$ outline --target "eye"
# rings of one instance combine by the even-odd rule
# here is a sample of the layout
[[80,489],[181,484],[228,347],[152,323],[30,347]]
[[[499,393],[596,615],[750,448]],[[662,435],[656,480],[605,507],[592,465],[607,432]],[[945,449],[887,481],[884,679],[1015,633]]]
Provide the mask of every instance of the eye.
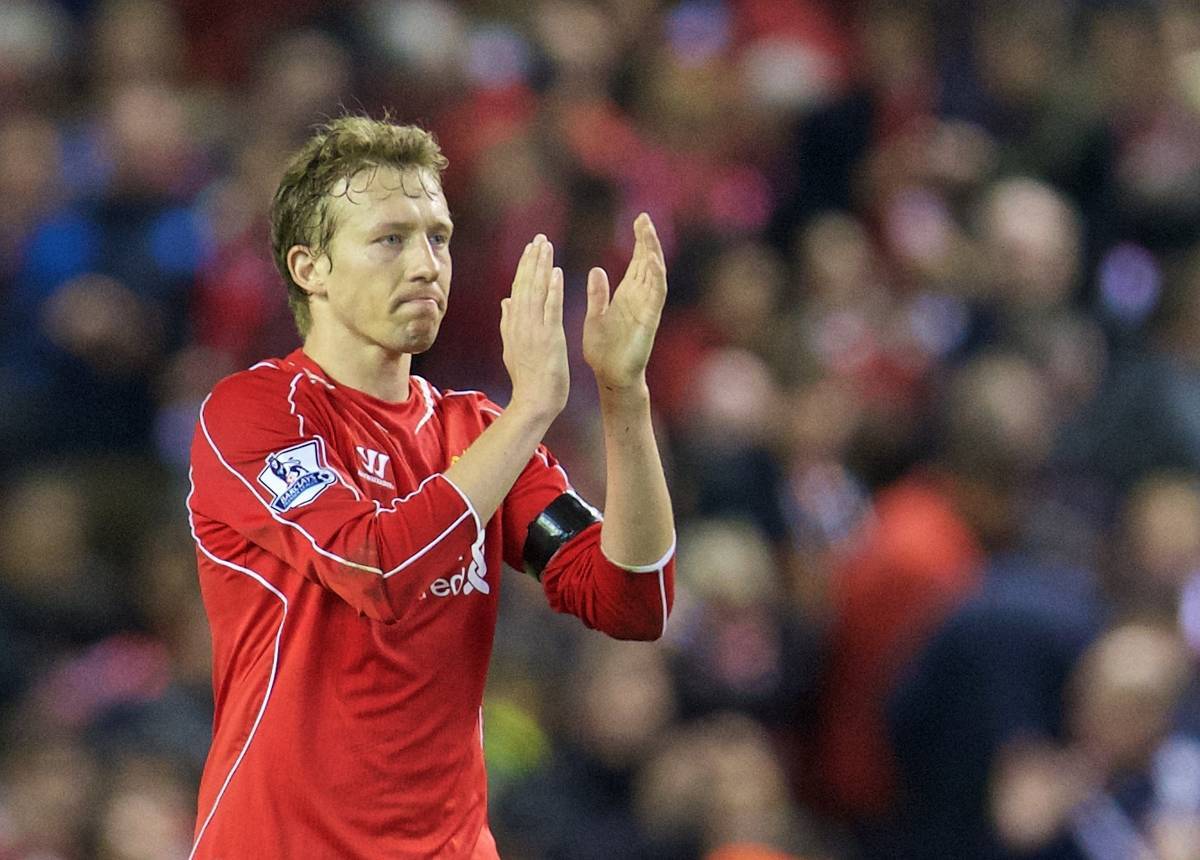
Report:
[[400,240],[399,234],[391,233],[381,237],[378,241],[385,245],[392,246],[400,245]]
[[430,235],[430,243],[437,247],[444,247],[448,245],[450,240],[450,237],[448,233],[438,232]]

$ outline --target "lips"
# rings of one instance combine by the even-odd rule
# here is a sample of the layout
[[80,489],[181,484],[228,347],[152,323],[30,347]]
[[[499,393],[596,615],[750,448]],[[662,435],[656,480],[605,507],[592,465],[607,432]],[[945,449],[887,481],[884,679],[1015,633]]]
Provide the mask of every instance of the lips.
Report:
[[397,300],[392,309],[394,311],[406,305],[410,305],[416,307],[428,307],[435,310],[440,310],[442,306],[441,300],[438,297],[425,295],[405,297]]

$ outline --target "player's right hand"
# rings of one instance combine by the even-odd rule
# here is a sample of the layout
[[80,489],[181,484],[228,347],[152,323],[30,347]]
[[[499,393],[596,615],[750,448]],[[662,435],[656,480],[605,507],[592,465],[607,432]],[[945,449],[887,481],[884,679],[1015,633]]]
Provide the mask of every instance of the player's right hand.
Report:
[[553,247],[544,235],[539,234],[525,249],[518,264],[510,297],[501,301],[501,332],[503,344],[503,360],[512,382],[512,398],[508,409],[523,409],[544,420],[552,420],[565,406],[569,390],[569,371],[563,321],[563,271],[553,265]]

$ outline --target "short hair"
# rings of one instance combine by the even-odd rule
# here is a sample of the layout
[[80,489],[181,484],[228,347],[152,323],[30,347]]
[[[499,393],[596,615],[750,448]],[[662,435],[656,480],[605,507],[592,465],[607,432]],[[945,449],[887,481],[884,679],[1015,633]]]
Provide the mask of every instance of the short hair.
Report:
[[317,127],[314,134],[290,159],[273,198],[270,214],[270,232],[274,261],[288,289],[288,302],[300,335],[305,338],[312,324],[307,293],[292,279],[287,260],[288,251],[295,245],[308,245],[317,254],[327,254],[336,227],[330,205],[339,182],[347,183],[361,171],[386,166],[402,169],[415,168],[428,169],[439,180],[448,163],[432,133],[417,126],[396,124],[387,116],[380,120],[357,114],[339,117]]

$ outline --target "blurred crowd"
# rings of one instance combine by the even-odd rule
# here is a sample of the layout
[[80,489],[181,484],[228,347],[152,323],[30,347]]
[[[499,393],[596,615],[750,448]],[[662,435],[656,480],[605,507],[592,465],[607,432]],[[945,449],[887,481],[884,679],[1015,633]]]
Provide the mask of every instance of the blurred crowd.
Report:
[[[649,210],[666,245],[671,293],[650,372],[677,513],[680,551],[677,608],[661,643],[614,643],[550,612],[534,582],[508,572],[485,713],[492,824],[504,857],[554,860],[840,858],[1192,860],[1200,856],[1200,6],[1186,0],[410,0],[0,0],[0,860],[166,860],[187,857],[212,711],[207,630],[184,513],[188,448],[199,403],[218,378],[298,343],[269,254],[265,214],[285,157],[322,118],[359,110],[432,128],[451,161],[444,185],[456,223],[454,293],[439,342],[416,369],[439,387],[477,388],[506,401],[497,319],[521,248],[536,231],[548,233],[566,272],[568,329],[581,327],[587,268],[623,269],[637,212]],[[548,439],[584,496],[603,499],[594,387],[575,349],[572,400]]]

